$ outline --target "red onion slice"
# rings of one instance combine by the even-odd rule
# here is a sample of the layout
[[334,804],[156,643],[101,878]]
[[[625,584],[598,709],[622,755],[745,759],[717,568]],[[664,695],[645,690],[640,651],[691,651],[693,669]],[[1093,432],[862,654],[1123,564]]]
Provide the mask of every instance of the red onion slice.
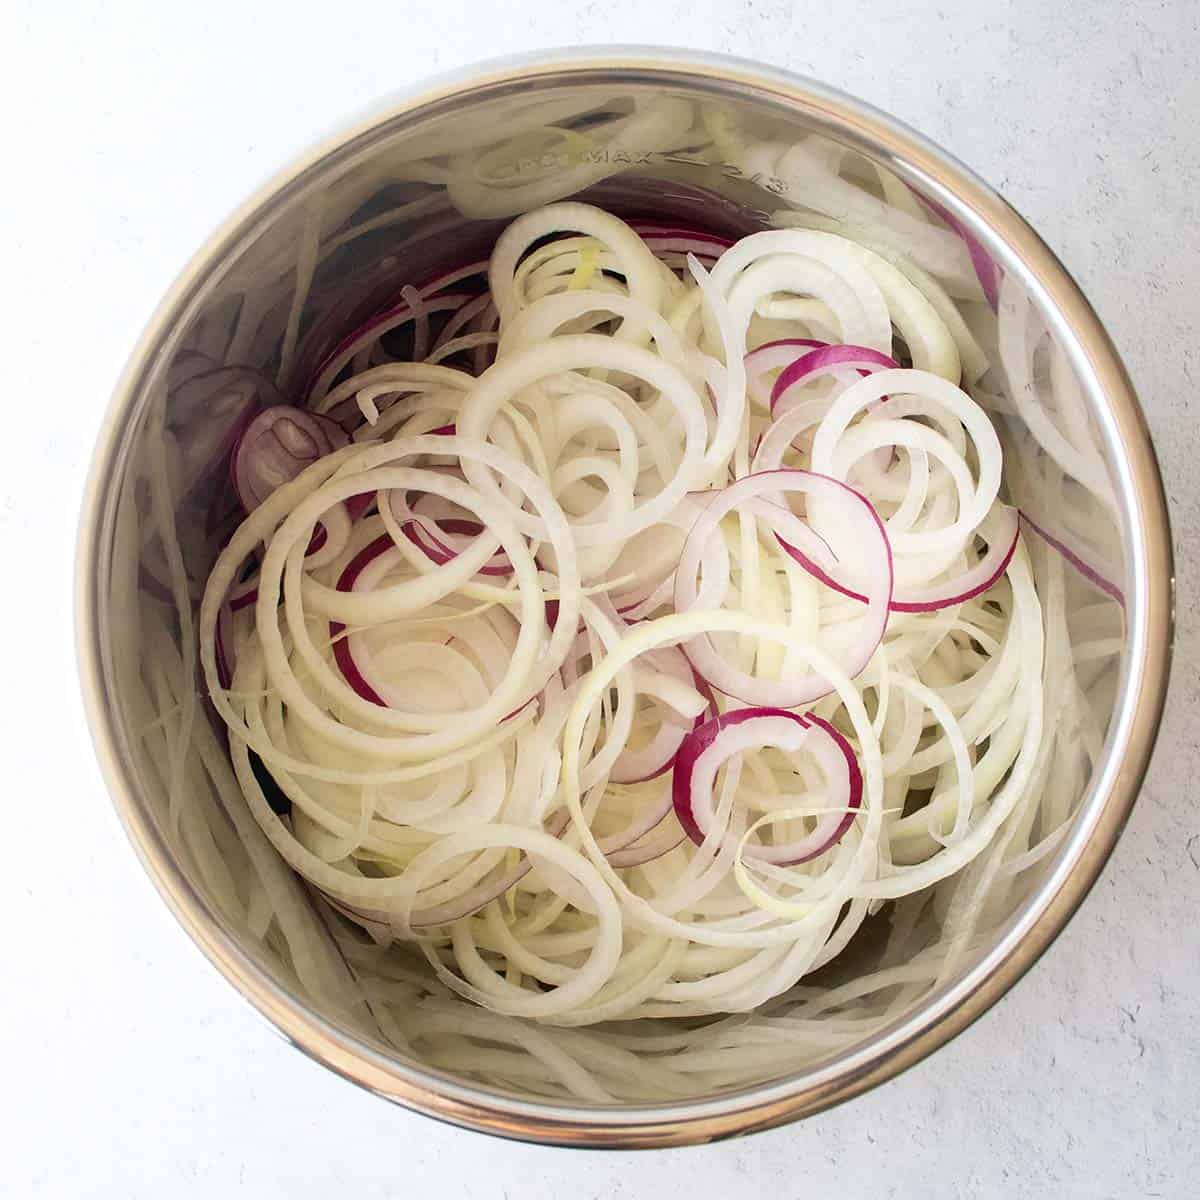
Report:
[[[611,782],[621,784],[633,784],[650,781],[661,776],[671,769],[681,745],[689,730],[687,726],[664,719],[657,733],[647,746],[636,751],[624,750],[614,764],[609,776]],[[693,728],[703,720],[702,715],[693,721]]]
[[[358,635],[341,636],[346,628],[341,622],[330,622],[329,628],[335,661],[348,685],[363,699],[380,707],[389,707],[387,702],[369,680],[368,673],[356,655],[356,649],[363,650],[362,645],[356,646]],[[337,590],[347,592],[355,591],[363,572],[384,554],[396,550],[390,535],[385,532],[369,543],[347,564],[335,585]],[[506,721],[536,700],[535,695],[502,718]],[[428,550],[406,527],[405,532],[422,550]]]
[[962,239],[967,249],[973,268],[990,307],[997,312],[999,305],[1000,269],[991,256],[968,227],[940,203],[914,192],[918,201],[935,214]]
[[764,381],[768,372],[784,368],[808,351],[828,346],[827,342],[806,338],[787,338],[768,342],[747,353],[743,360],[746,372],[748,394],[761,408],[770,409],[771,386]]
[[660,727],[648,745],[637,750],[623,749],[612,766],[609,777],[613,783],[634,784],[648,781],[666,773],[671,767],[685,736],[705,721],[707,712],[715,707],[715,699],[710,690],[692,669],[685,654],[676,646],[665,646],[643,657],[656,669],[682,682],[696,686],[708,702],[705,710],[692,719],[691,724],[677,714],[671,716],[666,706],[656,701],[656,708],[664,714]]
[[[418,314],[406,299],[376,313],[339,340],[320,362],[312,377],[312,383],[304,394],[312,404],[314,393],[323,394],[359,350],[369,345],[394,329],[418,318]],[[424,315],[442,312],[454,313],[477,297],[470,293],[436,296],[434,286],[430,285],[417,291],[424,303],[420,311]],[[440,287],[446,281],[468,277],[461,273],[452,273],[435,282]],[[474,264],[464,270],[476,275],[486,268],[486,264]]]
[[[755,501],[768,501],[791,491],[819,497],[831,513],[840,513],[845,522],[846,544],[860,564],[860,583],[869,599],[855,642],[842,652],[840,665],[852,679],[865,668],[885,632],[893,589],[892,553],[884,527],[873,506],[858,492],[841,481],[809,471],[783,468],[745,476],[715,495],[689,533],[675,578],[675,608],[680,614],[693,608],[720,606],[728,580],[714,580],[710,571],[721,557],[728,563],[727,553],[717,534],[719,522],[726,514]],[[832,690],[828,680],[814,671],[795,679],[779,681],[757,679],[721,658],[706,634],[688,640],[683,647],[697,673],[713,687],[748,704],[787,708],[809,704]],[[803,523],[790,509],[780,506],[780,520],[791,528]],[[704,587],[698,588],[695,579],[703,559],[706,567]],[[761,504],[754,508],[756,517],[765,515]]]
[[218,681],[221,687],[227,689],[231,687],[235,663],[232,656],[233,645],[232,614],[230,604],[222,604],[218,612],[215,630],[214,641]]
[[703,245],[708,255],[719,254],[733,245],[733,241],[725,237],[702,230],[689,228],[673,224],[633,221],[630,226],[649,244],[656,240],[679,241],[686,241]]
[[[296,477],[314,461],[349,443],[348,435],[329,418],[287,405],[275,405],[260,412],[244,429],[233,449],[231,471],[234,487],[244,509],[251,513],[278,487]],[[369,507],[374,498],[370,493],[352,497],[340,506],[347,516],[331,522],[338,531],[338,545],[329,547],[323,559],[340,552],[349,524]],[[305,555],[315,555],[326,546],[329,530],[319,522],[313,534]]]
[[[863,782],[861,770],[848,740],[830,722],[811,714],[801,715],[784,709],[767,706],[756,706],[724,714],[709,720],[688,735],[676,759],[672,784],[673,806],[681,826],[695,844],[702,845],[713,816],[713,786],[718,768],[736,754],[772,746],[791,752],[812,748],[831,766],[832,757],[845,772],[845,779],[837,781],[837,794],[830,797],[830,806],[851,811],[823,814],[812,832],[798,841],[780,846],[746,846],[745,857],[781,866],[797,865],[822,855],[845,835],[862,804]],[[802,732],[788,731],[788,724],[798,726]],[[815,742],[816,736],[827,741],[825,747]]]
[[348,442],[347,436],[335,423],[308,411],[287,405],[274,405],[260,412],[245,428],[235,447],[232,460],[232,481],[246,512],[252,512],[280,486],[295,478],[312,463]]
[[[380,707],[389,707],[367,680],[354,656],[349,637],[341,637],[345,627],[341,622],[330,622],[329,630],[333,645],[334,658],[348,685],[363,699]],[[365,568],[383,553],[394,548],[390,535],[385,533],[376,538],[361,550],[344,569],[335,586],[340,591],[353,591],[359,577]]]
[[[430,523],[436,535],[435,542],[453,558],[468,549],[473,541],[486,532],[484,525],[455,505],[439,496],[423,495],[413,506],[413,511],[427,527]],[[514,572],[506,553],[499,551],[480,570],[479,574],[494,576],[510,576]]]
[[172,391],[170,401],[171,424],[183,455],[185,487],[188,491],[222,467],[254,417],[264,406],[282,403],[282,398],[274,384],[260,373],[248,367],[228,366],[209,369],[192,374]]
[[258,589],[255,585],[230,598],[228,603],[231,612],[236,612],[255,604],[258,598]]
[[[406,494],[393,491],[388,500],[397,523],[411,542],[437,565],[444,565],[469,548],[474,541],[488,533],[479,521],[461,515],[461,510],[438,497],[423,497],[410,507]],[[498,551],[477,573],[483,576],[508,577],[514,572],[511,563],[503,551]]]
[[658,257],[667,254],[690,254],[707,263],[715,262],[726,247],[719,242],[697,237],[678,231],[667,231],[663,233],[648,233],[643,235],[643,240],[648,248]]
[[1051,533],[1031,518],[1023,509],[1019,514],[1019,520],[1055,550],[1095,587],[1112,598],[1121,608],[1125,608],[1125,598],[1121,588],[1093,567],[1060,538]]
[[[991,517],[980,526],[979,534],[987,540],[988,550],[978,563],[965,572],[943,583],[894,595],[890,604],[891,611],[913,613],[932,612],[964,602],[990,589],[1008,568],[1017,545],[1019,534],[1018,510],[999,504]],[[822,568],[814,558],[781,536],[776,535],[780,544],[789,555],[819,581],[850,598],[866,603],[867,597],[837,578],[835,574]]]
[[[688,837],[675,821],[654,830],[628,845],[604,852],[611,866],[618,869],[638,866],[661,857],[681,844]],[[602,850],[605,844],[601,843]]]
[[375,501],[376,497],[374,493],[369,492],[350,497],[344,502],[344,506],[352,522],[356,521],[366,513]]
[[[456,548],[437,535],[441,532],[468,535],[475,537],[485,533],[484,527],[476,522],[451,518],[438,523],[411,517],[401,522],[400,527],[411,542],[415,545],[435,564],[443,565],[457,558],[462,549]],[[485,576],[510,576],[513,572],[506,556],[500,562],[501,556],[497,555],[487,564],[480,568],[478,574]]]
[[889,356],[868,347],[840,344],[821,346],[791,361],[778,376],[771,389],[769,405],[772,416],[782,403],[786,402],[790,390],[842,369],[856,368],[863,377],[878,369],[896,369],[899,365]]

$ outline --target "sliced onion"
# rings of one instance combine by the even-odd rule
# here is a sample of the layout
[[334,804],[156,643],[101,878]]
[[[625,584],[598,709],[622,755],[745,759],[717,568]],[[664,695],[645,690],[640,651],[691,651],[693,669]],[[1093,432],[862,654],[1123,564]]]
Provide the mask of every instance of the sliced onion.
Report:
[[[212,781],[258,872],[276,856],[377,941],[417,940],[444,990],[428,995],[370,973],[397,960],[326,924],[379,993],[380,1008],[455,1017],[460,998],[495,1011],[465,1021],[515,1014],[553,1026],[685,1017],[670,1040],[705,1055],[704,1091],[728,1085],[749,1048],[774,1070],[786,1037],[757,1015],[693,1045],[692,1018],[758,1009],[840,955],[876,901],[906,897],[963,871],[929,906],[913,898],[938,959],[924,967],[902,904],[886,952],[914,973],[896,981],[889,966],[827,993],[817,986],[795,992],[811,1026],[888,1016],[895,983],[932,985],[1010,904],[1016,865],[1037,861],[1102,753],[1102,732],[1083,695],[1120,649],[1112,614],[1083,588],[1049,588],[1044,617],[1015,510],[997,503],[1002,453],[988,414],[954,385],[971,345],[949,299],[887,254],[826,230],[758,234],[730,246],[703,216],[629,224],[580,202],[532,211],[511,224],[492,255],[414,287],[394,273],[427,274],[434,234],[362,282],[340,341],[331,319],[309,325],[299,378],[320,358],[306,411],[283,405],[248,430],[233,459],[249,514],[218,554],[195,622],[207,695],[226,725],[240,795],[225,796],[225,747],[209,748]],[[532,185],[518,158],[529,143],[576,156],[629,115],[627,98],[598,93],[560,113],[561,131],[530,115],[504,147],[467,141],[396,170],[432,190],[452,175],[455,195],[507,206]],[[141,535],[142,570],[171,605],[144,604],[152,698],[173,713],[196,689],[165,675],[192,590],[169,539],[180,460],[169,437],[130,514]],[[791,148],[746,141],[722,114],[672,105],[675,150],[704,145],[774,180],[793,181]],[[266,900],[252,892],[231,903],[305,975],[320,957],[274,889]],[[196,387],[221,359],[222,328],[243,346],[254,338],[255,300],[206,324],[199,357],[182,359],[172,387]],[[559,1075],[593,1099],[620,1092],[591,1080],[612,1058],[580,1037],[555,1045]],[[181,776],[180,721],[150,725],[146,748]],[[811,152],[852,196],[863,164],[815,141]],[[180,831],[220,895],[220,872],[190,808]],[[682,1053],[644,1081],[647,1095],[670,1094],[695,1063]],[[1072,503],[1063,526],[1093,540],[1051,458],[1038,484]],[[908,196],[907,221],[968,261],[957,235],[931,226]],[[1026,522],[1104,591],[1108,580],[1062,539]],[[413,362],[392,362],[388,322],[411,324]],[[334,191],[308,229],[357,220]],[[281,304],[293,342],[308,284],[296,271],[296,294]],[[883,172],[872,211],[905,202],[904,186]],[[831,339],[782,338],[751,349],[771,322]],[[490,1085],[498,1049],[462,1057]],[[560,167],[538,161],[533,192],[561,185]],[[433,361],[469,350],[479,371],[480,376]],[[288,820],[272,811],[268,771],[290,802]],[[913,370],[892,362],[893,328],[909,347]],[[549,1046],[551,1033],[523,1024],[520,1044]],[[223,817],[211,840],[225,860],[230,828]],[[540,1079],[532,1049],[517,1082]],[[609,1033],[633,1070],[626,1032]],[[429,1055],[443,1063],[443,1023]]]
[[[387,707],[386,703],[365,677],[356,660],[348,637],[343,637],[346,626],[339,622],[330,622],[329,629],[335,660],[346,681],[361,698],[380,707]],[[383,534],[364,547],[351,561],[338,578],[336,586],[339,591],[353,591],[360,576],[367,566],[395,546],[389,534]]]
[[282,399],[274,385],[260,373],[244,367],[226,366],[201,371],[192,375],[172,391],[170,398],[172,425],[183,455],[184,491],[188,491],[223,467],[248,426],[264,405],[281,403]]
[[634,220],[629,225],[651,246],[655,240],[688,241],[699,243],[718,254],[734,244],[732,239],[700,229],[683,227],[672,224],[660,224]]
[[376,314],[343,338],[327,355],[314,374],[314,381],[307,392],[309,405],[322,400],[340,373],[363,348],[368,348],[392,330],[432,313],[455,313],[475,298],[469,293],[442,295],[428,295],[429,289],[421,289],[418,295],[425,301],[419,314],[406,299]]
[[233,636],[231,606],[223,605],[220,610],[215,630],[215,649],[218,677],[223,688],[231,688],[234,670],[233,649]]
[[262,411],[246,427],[233,450],[232,477],[235,489],[246,511],[251,512],[261,504],[281,485],[297,477],[305,468],[347,442],[345,433],[331,421],[305,410],[286,405],[276,405]]
[[647,745],[637,750],[626,747],[613,764],[609,777],[613,783],[630,784],[645,782],[660,776],[671,768],[679,749],[690,729],[695,729],[704,721],[706,712],[714,706],[714,699],[706,684],[696,676],[683,652],[675,647],[664,647],[653,656],[652,668],[687,684],[695,684],[707,702],[704,710],[691,719],[690,727],[687,718],[672,712],[660,701],[655,699],[654,707],[661,715],[658,730]]
[[[423,507],[421,502],[410,509],[406,497],[394,491],[388,499],[395,521],[412,543],[420,548],[435,564],[449,563],[486,532],[479,522],[454,514],[453,507],[434,497],[428,499]],[[513,573],[512,565],[501,550],[478,571],[481,576],[506,577]]]
[[830,343],[808,338],[787,338],[767,342],[746,354],[744,360],[747,376],[747,384],[750,397],[761,408],[770,410],[773,384],[766,381],[769,372],[783,369],[809,351],[825,347]]
[[[1016,510],[1004,505],[998,505],[993,516],[984,522],[979,531],[987,540],[988,550],[978,563],[965,572],[941,584],[895,594],[889,604],[892,611],[915,613],[937,611],[963,602],[990,589],[1005,572],[1015,552],[1020,532]],[[779,542],[789,554],[819,581],[848,597],[866,603],[868,597],[836,578],[836,571],[827,571],[809,556],[777,534]]]
[[736,754],[769,746],[795,751],[805,748],[816,735],[826,740],[845,772],[844,788],[840,779],[837,792],[828,799],[828,806],[849,811],[824,815],[813,831],[798,841],[779,846],[746,846],[744,856],[764,862],[787,866],[807,862],[826,852],[845,835],[862,803],[863,777],[849,741],[825,719],[810,714],[802,715],[780,708],[756,706],[729,712],[703,723],[687,736],[676,760],[672,789],[674,809],[681,826],[696,845],[703,846],[713,816],[713,785],[718,768]]
[[[777,498],[794,491],[821,499],[841,527],[841,544],[854,547],[857,562],[847,565],[858,571],[869,602],[857,636],[845,651],[841,665],[852,678],[862,672],[882,639],[892,598],[893,576],[891,551],[883,525],[870,502],[848,485],[824,475],[797,469],[782,469],[745,476],[720,492],[697,520],[686,541],[675,581],[675,610],[680,613],[721,603],[724,589],[706,586],[703,592],[696,585],[697,571],[721,518],[753,500]],[[789,708],[811,703],[832,689],[828,681],[815,672],[785,682],[757,679],[722,659],[707,636],[701,635],[683,647],[698,674],[714,687],[749,704]],[[777,518],[791,529],[803,528],[797,517],[781,506]]]
[[1057,552],[1094,586],[1109,596],[1124,609],[1125,601],[1122,589],[1111,580],[1093,567],[1063,540],[1051,533],[1038,523],[1024,511],[1020,511],[1020,521],[1024,524]]
[[994,260],[966,224],[953,215],[946,207],[934,200],[918,193],[914,193],[922,204],[935,214],[961,238],[967,249],[973,268],[989,304],[994,311],[998,309],[1001,272]]
[[820,347],[791,361],[782,371],[771,388],[769,406],[773,416],[777,408],[787,400],[787,395],[791,388],[847,367],[857,369],[860,375],[866,376],[874,369],[895,369],[899,366],[891,357],[866,347],[847,345],[831,345]]

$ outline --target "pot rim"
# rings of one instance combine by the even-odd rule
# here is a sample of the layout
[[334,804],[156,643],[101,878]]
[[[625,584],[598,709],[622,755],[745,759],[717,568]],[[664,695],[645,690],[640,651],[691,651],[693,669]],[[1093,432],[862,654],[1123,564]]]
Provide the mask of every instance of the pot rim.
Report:
[[[81,509],[75,579],[76,644],[85,709],[100,766],[118,817],[145,870],[175,918],[216,969],[293,1045],[348,1080],[409,1108],[456,1125],[511,1138],[558,1145],[631,1148],[700,1143],[775,1126],[840,1103],[898,1074],[956,1036],[991,1006],[1028,970],[1064,927],[1094,883],[1127,820],[1149,762],[1166,695],[1172,639],[1173,569],[1167,507],[1147,425],[1127,373],[1101,322],[1070,275],[1036,233],[996,192],[951,156],[888,115],[821,83],[737,58],[654,47],[589,47],[528,53],[464,67],[394,95],[322,140],[267,182],[225,221],[185,267],[151,317],[113,393],[97,440]],[[1079,374],[1112,457],[1129,563],[1126,663],[1101,765],[1044,880],[1010,918],[997,942],[963,975],[934,992],[916,1009],[849,1050],[790,1077],[701,1100],[613,1108],[522,1100],[463,1083],[435,1070],[407,1066],[317,1015],[279,985],[223,930],[181,871],[139,796],[109,690],[103,622],[107,580],[100,577],[111,538],[115,481],[122,476],[135,406],[146,378],[171,350],[167,336],[205,284],[214,263],[225,261],[278,209],[336,160],[350,161],[389,129],[464,100],[552,82],[673,86],[777,104],[863,148],[949,207],[1027,288]]]

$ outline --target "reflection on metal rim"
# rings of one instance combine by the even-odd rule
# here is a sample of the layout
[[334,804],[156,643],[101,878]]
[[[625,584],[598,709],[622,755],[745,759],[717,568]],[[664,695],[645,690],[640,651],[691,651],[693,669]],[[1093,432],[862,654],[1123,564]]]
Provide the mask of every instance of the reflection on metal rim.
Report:
[[[513,1138],[559,1144],[632,1148],[697,1143],[767,1128],[839,1103],[901,1072],[959,1033],[1010,988],[1050,944],[1091,888],[1128,816],[1147,767],[1165,697],[1173,623],[1171,546],[1165,502],[1149,435],[1129,379],[1099,320],[1069,275],[1032,230],[1003,200],[952,158],[892,119],[825,86],[738,60],[657,50],[620,48],[566,52],[488,64],[440,80],[356,121],[274,179],[226,222],[180,276],[143,334],[111,402],[96,449],[81,514],[76,583],[77,644],[85,703],[99,760],[125,831],[168,907],[207,957],[259,1012],[306,1054],[377,1094],[448,1122]],[[769,103],[866,151],[946,205],[1038,302],[1099,413],[1100,434],[1111,454],[1130,571],[1127,663],[1109,733],[1107,752],[1073,827],[1042,883],[1011,918],[1003,935],[979,962],[896,1023],[826,1063],[780,1081],[701,1101],[604,1109],[505,1098],[431,1071],[411,1068],[324,1021],[287,994],[221,929],[175,862],[139,795],[106,681],[109,676],[102,588],[114,514],[113,480],[120,478],[142,382],[151,367],[172,351],[166,341],[213,268],[330,162],[351,162],[378,138],[400,130],[417,115],[451,109],[461,101],[565,82],[678,86],[696,94]]]

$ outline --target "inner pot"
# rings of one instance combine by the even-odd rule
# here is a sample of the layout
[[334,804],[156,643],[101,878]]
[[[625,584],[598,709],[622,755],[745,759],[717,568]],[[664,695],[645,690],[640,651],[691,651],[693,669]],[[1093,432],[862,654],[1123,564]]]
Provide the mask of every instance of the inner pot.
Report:
[[[97,452],[81,530],[79,633],[84,687],[97,745],[121,818],[157,887],[192,937],[242,993],[303,1050],[368,1088],[432,1115],[491,1132],[558,1143],[631,1146],[705,1140],[813,1112],[890,1076],[945,1041],[993,1002],[1039,955],[1083,897],[1115,841],[1144,771],[1162,703],[1169,641],[1170,545],[1157,469],[1131,385],[1094,314],[1059,264],[1015,213],[950,158],[880,114],[817,85],[734,62],[630,51],[483,68],[386,107],[316,150],[237,213],[191,264],[153,319],[119,387]],[[227,458],[248,411],[281,400],[298,404],[349,333],[403,302],[401,294],[484,257],[509,219],[567,197],[595,204],[628,220],[734,238],[783,223],[842,230],[887,252],[920,253],[953,297],[993,366],[972,390],[1004,437],[1006,498],[1021,508],[1045,618],[1048,730],[1038,778],[1053,793],[1054,839],[1031,830],[970,941],[931,968],[921,952],[938,942],[952,890],[878,907],[842,953],[758,1012],[559,1029],[485,1012],[448,992],[411,948],[382,948],[290,874],[238,798],[220,725],[204,711],[182,758],[170,738],[197,651],[169,579],[177,546],[195,604],[236,505]],[[863,997],[855,982],[886,968],[892,980]],[[250,902],[251,877],[276,899],[271,913]],[[397,358],[412,353],[411,325],[390,348]]]

